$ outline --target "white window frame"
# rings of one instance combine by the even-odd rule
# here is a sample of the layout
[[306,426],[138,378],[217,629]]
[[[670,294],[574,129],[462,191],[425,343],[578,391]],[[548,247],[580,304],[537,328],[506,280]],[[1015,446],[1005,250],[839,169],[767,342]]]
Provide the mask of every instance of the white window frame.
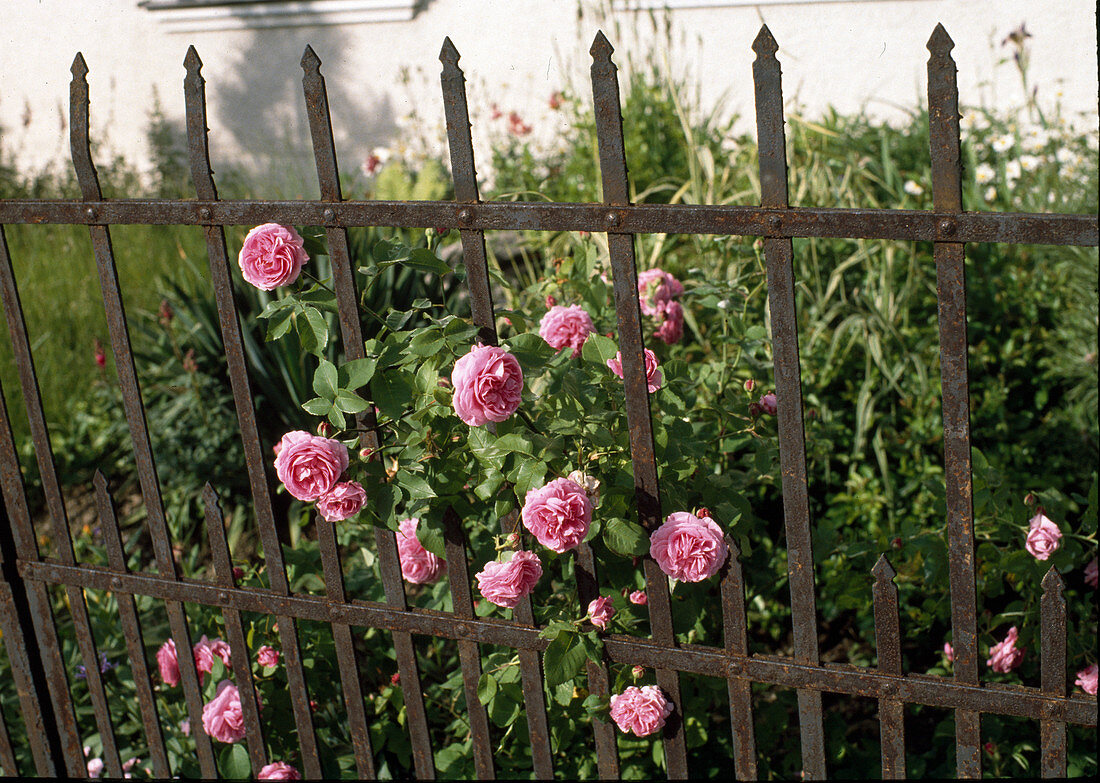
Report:
[[171,33],[183,33],[264,28],[410,21],[415,15],[419,0],[144,0],[138,5],[151,13]]

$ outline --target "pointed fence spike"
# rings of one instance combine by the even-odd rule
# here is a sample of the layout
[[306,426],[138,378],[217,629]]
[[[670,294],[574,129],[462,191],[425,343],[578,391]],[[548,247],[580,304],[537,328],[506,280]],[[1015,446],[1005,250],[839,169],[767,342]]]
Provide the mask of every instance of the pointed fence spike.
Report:
[[896,575],[896,571],[887,559],[885,554],[881,554],[875,565],[871,570],[875,577],[882,582],[887,582],[892,580]]
[[308,72],[319,72],[321,61],[313,49],[311,45],[307,44],[300,62],[301,67]]
[[213,509],[218,507],[219,499],[218,495],[216,491],[209,482],[205,482],[203,490],[203,494],[204,504],[208,507]]
[[954,48],[954,43],[942,24],[938,22],[927,44],[927,49],[932,53],[936,55],[945,56]]
[[614,49],[602,31],[598,30],[590,49],[590,55],[597,60],[608,60],[609,62]]
[[195,45],[189,45],[184,61],[185,68],[190,72],[197,73],[201,70],[203,64],[194,46]]
[[1054,565],[1052,565],[1042,580],[1041,584],[1045,593],[1060,593],[1064,588],[1064,581]]
[[88,74],[88,68],[85,60],[81,52],[77,52],[70,69],[75,79],[82,79]]
[[766,24],[761,27],[757,36],[752,45],[752,50],[762,57],[773,56],[778,50],[778,44]]
[[439,59],[444,63],[449,65],[456,66],[460,58],[460,54],[448,35],[445,39],[441,48]]
[[105,492],[107,488],[107,481],[98,467],[95,471],[93,478],[93,483],[97,490],[101,492]]

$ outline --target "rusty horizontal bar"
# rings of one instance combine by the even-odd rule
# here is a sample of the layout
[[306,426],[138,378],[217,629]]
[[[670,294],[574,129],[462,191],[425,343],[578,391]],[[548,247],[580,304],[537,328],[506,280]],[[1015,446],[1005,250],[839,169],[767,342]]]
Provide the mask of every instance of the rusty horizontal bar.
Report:
[[[1037,719],[1059,720],[1086,726],[1097,726],[1097,699],[1076,695],[1066,698],[1045,695],[1037,688],[991,684],[977,686],[958,684],[950,678],[911,674],[902,678],[844,664],[807,665],[777,656],[736,657],[719,648],[686,644],[671,649],[650,640],[620,635],[607,636],[605,646],[609,661],[721,678],[737,678],[782,686],[846,694],[875,699],[887,698],[951,709],[963,709]],[[26,580],[137,594],[172,600],[330,623],[334,622],[519,648],[543,651],[549,642],[537,636],[540,630],[493,618],[456,618],[450,613],[414,608],[404,612],[376,602],[358,601],[335,605],[322,596],[280,595],[265,589],[227,589],[194,580],[175,581],[148,574],[121,574],[99,566],[67,566],[55,561],[30,562],[19,560],[18,572]]]
[[484,203],[372,201],[287,201],[231,200],[223,201],[131,199],[106,201],[34,200],[0,199],[0,224],[33,224],[254,225],[271,221],[297,225],[426,227],[480,230],[524,230],[737,235],[753,236],[847,238],[1097,246],[1100,242],[1097,215],[977,212],[959,214],[935,211],[798,207],[775,209],[752,206],[665,205],[653,204],[613,206],[577,203]]

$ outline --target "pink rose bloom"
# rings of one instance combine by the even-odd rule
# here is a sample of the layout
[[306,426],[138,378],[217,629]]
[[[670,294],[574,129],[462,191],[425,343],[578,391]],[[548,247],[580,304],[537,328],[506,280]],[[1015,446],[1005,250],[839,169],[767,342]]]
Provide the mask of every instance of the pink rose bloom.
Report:
[[[663,375],[660,369],[656,355],[651,349],[644,349],[647,383],[649,393],[654,393],[661,387],[663,380]],[[608,359],[606,363],[613,373],[620,378],[624,378],[621,362],[621,351],[619,351],[613,359]]]
[[536,554],[529,551],[520,550],[513,553],[510,561],[489,561],[476,577],[481,594],[492,603],[505,608],[514,608],[521,598],[531,593],[542,574],[541,562]]
[[366,502],[366,494],[364,488],[357,482],[353,481],[339,482],[318,501],[317,508],[322,517],[329,522],[337,522],[347,519],[360,511]]
[[610,622],[611,618],[615,615],[616,611],[613,606],[613,602],[611,598],[602,596],[592,600],[588,606],[588,614],[591,621],[594,625],[602,630],[606,630]]
[[1084,569],[1084,576],[1086,584],[1087,584],[1095,589],[1098,585],[1098,559],[1095,557]]
[[759,409],[762,412],[773,416],[777,414],[777,398],[775,393],[767,393],[761,397],[758,403]]
[[952,645],[949,643],[945,643],[943,649],[944,655],[948,662],[954,662],[954,653]]
[[582,486],[567,478],[559,478],[538,489],[529,490],[526,495],[522,513],[523,524],[542,545],[558,553],[564,552],[575,547],[582,542],[589,529],[593,509],[591,501]]
[[300,780],[301,776],[297,769],[281,761],[278,761],[263,767],[257,775],[257,779],[290,780]]
[[593,323],[588,313],[578,305],[562,306],[558,305],[551,308],[541,320],[539,334],[549,345],[559,351],[567,347],[572,348],[572,358],[579,357],[587,336],[595,331]]
[[610,696],[610,715],[622,732],[632,732],[639,737],[646,736],[660,730],[664,725],[673,708],[659,688],[653,685],[640,687],[630,685],[622,693]]
[[315,501],[331,491],[349,464],[349,454],[346,446],[338,441],[314,435],[304,431],[291,431],[282,437],[278,454],[274,463],[278,477],[293,497],[305,501]]
[[245,736],[244,722],[240,696],[237,688],[228,680],[224,680],[218,685],[216,697],[203,707],[202,716],[203,728],[210,737],[224,743],[235,743]]
[[94,758],[87,761],[86,768],[88,778],[97,780],[102,772],[105,765],[102,759],[98,758]]
[[1016,626],[1011,626],[1004,640],[991,647],[989,652],[990,656],[986,664],[991,667],[994,672],[1007,673],[1018,666],[1021,662],[1024,655],[1024,649],[1016,649],[1015,645],[1018,639],[1018,631]]
[[654,558],[664,573],[673,578],[681,581],[696,582],[713,576],[725,562],[728,554],[728,548],[724,540],[722,531],[710,517],[699,518],[688,512],[676,512],[670,515],[661,526],[651,537],[650,556]]
[[180,681],[180,673],[175,643],[173,639],[170,638],[160,647],[156,655],[161,680],[168,686],[176,686]]
[[684,317],[681,305],[676,302],[670,302],[667,308],[664,321],[653,335],[669,345],[675,344],[681,340],[683,335],[683,325]]
[[638,279],[639,301],[642,312],[646,315],[657,317],[665,317],[671,300],[683,294],[684,290],[682,284],[671,275],[658,268],[639,272]]
[[480,426],[490,422],[501,422],[507,419],[519,408],[523,383],[523,374],[518,361],[513,355],[496,346],[474,345],[468,354],[457,360],[450,379],[454,388],[453,405],[456,413],[467,425]]
[[445,561],[441,558],[425,549],[416,536],[418,518],[401,520],[396,537],[402,575],[409,583],[422,584],[436,581],[442,573]]
[[272,223],[268,223],[253,228],[246,237],[239,255],[238,262],[245,280],[258,288],[268,291],[294,282],[298,278],[302,266],[309,258],[304,249],[304,241],[294,228]]
[[1046,561],[1058,547],[1062,534],[1058,526],[1040,511],[1030,521],[1030,526],[1025,543],[1026,550],[1037,559],[1041,561]]
[[261,666],[268,667],[274,667],[278,665],[280,656],[279,652],[273,648],[267,645],[262,645],[257,652],[257,661]]
[[641,590],[636,590],[629,593],[628,599],[632,604],[639,605],[646,605],[648,601],[646,592]]
[[1081,687],[1086,693],[1094,696],[1097,694],[1098,678],[1098,667],[1095,662],[1085,669],[1077,672],[1077,677],[1074,684]]

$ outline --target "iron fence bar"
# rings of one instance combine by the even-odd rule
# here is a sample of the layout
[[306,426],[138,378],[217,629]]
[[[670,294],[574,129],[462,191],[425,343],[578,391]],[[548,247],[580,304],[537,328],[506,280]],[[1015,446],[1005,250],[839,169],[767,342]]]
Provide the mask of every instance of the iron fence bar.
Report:
[[[12,747],[7,724],[7,719],[0,713],[0,774],[7,776],[20,776],[19,768]],[[3,596],[0,596],[0,603],[4,600]]]
[[[320,72],[321,61],[311,47],[307,46],[302,59],[304,93],[321,196],[326,201],[339,202],[342,198],[336,154],[324,76]],[[365,358],[365,352],[346,229],[329,224],[325,227],[332,268],[343,347],[348,361]],[[333,630],[357,767],[361,776],[375,777],[374,761],[366,719],[359,669],[349,625],[333,624]],[[406,673],[407,661],[403,658],[412,652],[411,637],[399,645],[395,637],[399,674],[408,674],[412,687],[403,686],[410,720],[410,736],[416,755],[413,764],[423,763],[424,749],[416,746],[426,742],[428,736],[417,670]],[[333,526],[322,519],[316,519],[327,595],[335,602],[345,602],[343,573]],[[375,455],[379,441],[373,409],[355,415],[356,427],[360,430],[359,445]],[[384,587],[388,602],[391,594],[401,590],[395,602],[404,607],[403,585],[385,582]],[[380,557],[395,557],[391,549],[379,546]],[[430,744],[426,755],[430,762]]]
[[[108,227],[102,224],[89,226],[108,327],[128,428],[130,434],[158,570],[164,575],[175,578],[177,573],[170,542],[143,405],[134,362]],[[90,155],[89,118],[88,69],[83,57],[78,52],[71,68],[73,76],[70,86],[70,149],[83,199],[102,200],[97,171]],[[200,681],[193,666],[183,666],[180,671],[191,725],[201,726],[201,696]],[[191,650],[186,616],[182,606],[167,605],[171,631],[178,652]],[[198,759],[204,776],[212,777],[217,774],[211,742],[205,733],[195,732]]]
[[[73,566],[75,562],[66,514],[55,467],[24,316],[5,235],[0,225],[0,293],[7,321],[37,463],[51,522],[51,528],[61,562]],[[81,739],[71,698],[50,596],[44,585],[29,586],[27,595],[39,645],[46,650],[43,663],[67,774],[75,776],[85,773]],[[24,493],[11,494],[5,486],[5,501],[15,528],[13,532],[19,561],[32,561],[40,559],[34,531]],[[15,478],[20,474],[9,426],[4,429],[11,448],[6,457]],[[82,597],[74,585],[65,589],[71,604]]]
[[[462,522],[453,508],[448,507],[443,515],[446,563],[453,603],[453,617],[444,616],[449,627],[453,628],[454,634],[450,636],[457,639],[473,748],[476,772],[479,779],[496,779],[487,713],[478,696],[478,683],[481,676],[481,660],[477,640],[470,639],[474,613],[467,563],[468,552]],[[534,631],[510,624],[517,631]]]
[[[1064,698],[1067,691],[1067,650],[1066,603],[1063,595],[1064,583],[1056,568],[1052,566],[1042,581],[1043,593],[1041,600],[1041,688],[1044,693]],[[1067,738],[1065,721],[1052,719],[1046,714],[1040,722],[1041,738],[1041,773],[1044,778],[1064,778],[1067,774]]]
[[[116,591],[115,595],[142,719],[154,772],[158,777],[169,778],[171,774],[164,743],[161,725],[155,704],[145,652],[143,635],[133,596]],[[120,535],[116,511],[104,475],[97,469],[93,478],[96,495],[97,513],[110,567],[121,574],[128,571]]]
[[[620,775],[619,759],[615,729],[610,721],[594,719],[592,725],[596,748],[598,778],[605,780],[618,779]],[[582,610],[599,596],[599,573],[591,546],[583,541],[575,550],[574,572]],[[601,699],[608,699],[611,694],[606,654],[599,664],[587,658],[586,669],[589,693]]]
[[[933,252],[937,270],[937,296],[940,342],[948,541],[955,678],[974,686],[979,682],[976,619],[977,604],[975,574],[971,460],[970,451],[965,262],[963,244],[957,241],[936,241]],[[949,54],[954,44],[942,25],[937,25],[928,43],[928,96],[933,202],[937,212],[962,212],[958,95],[955,63]],[[956,713],[957,771],[960,777],[981,778],[980,717],[976,711],[962,710]],[[956,217],[943,218],[939,230],[949,237],[955,233]]]
[[[1036,688],[992,683],[974,686],[956,682],[953,678],[914,674],[899,678],[874,669],[836,663],[807,665],[783,656],[757,654],[739,661],[744,678],[757,682],[877,699],[890,698],[937,707],[974,710],[1039,720],[1047,709],[1050,718],[1087,726],[1097,726],[1097,699],[1075,694],[1064,698],[1053,697]],[[238,588],[230,591],[196,580],[173,581],[152,574],[120,574],[97,566],[72,566],[53,561],[28,561],[20,558],[17,569],[21,577],[34,583],[73,584],[212,606],[229,606],[243,611],[287,615],[318,622],[333,622],[332,604],[323,597],[300,594],[281,596],[265,589]],[[350,625],[375,628],[523,649],[544,650],[548,642],[538,636],[538,630],[498,619],[416,608],[402,612],[382,603],[354,600],[341,607]],[[724,649],[689,643],[670,648],[650,639],[615,634],[604,637],[609,661],[655,668],[665,666],[686,673],[726,679],[730,657]]]
[[[769,235],[764,242],[772,333],[784,518],[788,550],[788,564],[795,657],[805,664],[819,663],[813,555],[809,513],[799,349],[795,306],[792,239]],[[753,65],[762,206],[783,210],[788,207],[787,171],[780,63],[775,56],[779,46],[765,24],[752,45],[757,57]],[[825,779],[826,771],[821,697],[819,692],[801,691],[797,694],[802,748],[803,775],[813,779]],[[781,228],[786,216],[777,213],[768,220],[772,227]]]
[[[661,507],[645,364],[633,236],[614,232],[621,221],[617,207],[630,203],[629,185],[624,143],[617,69],[611,58],[614,49],[600,30],[589,51],[592,57],[591,75],[603,200],[609,207],[606,214],[608,246],[615,300],[631,458],[635,485],[635,500],[641,524],[649,534],[661,524]],[[660,665],[656,672],[657,683],[675,707],[663,730],[666,770],[670,779],[688,778],[686,742],[684,735],[679,673],[670,667]],[[653,558],[647,556],[644,560],[651,631],[655,641],[670,648],[677,646],[667,578]]]
[[[896,572],[883,553],[871,571],[875,579],[872,587],[878,668],[884,673],[899,677],[903,676],[898,598],[898,590],[894,580]],[[882,777],[886,779],[904,779],[906,775],[904,717],[904,702],[898,699],[879,699],[879,713]]]
[[727,668],[727,688],[730,704],[730,716],[734,755],[735,773],[739,780],[757,780],[756,748],[751,688],[751,681],[738,676],[741,672],[741,659],[748,657],[747,624],[745,612],[745,589],[739,548],[728,533],[724,538],[730,553],[721,576],[721,594],[723,610],[723,628],[725,649],[730,658]]
[[[251,491],[271,589],[282,595],[290,594],[281,547],[275,525],[264,455],[259,436],[252,392],[244,355],[241,331],[225,243],[224,227],[211,224],[204,229],[207,251],[230,380],[244,449]],[[185,58],[185,110],[191,170],[197,197],[217,202],[217,192],[210,167],[206,118],[205,81],[201,74],[201,61],[193,45]],[[277,622],[305,775],[314,779],[322,776],[307,683],[304,675],[296,626],[291,616],[277,616]]]
[[[784,211],[757,206],[662,204],[620,205],[613,214],[601,204],[526,202],[480,202],[474,207],[453,202],[345,201],[336,204],[315,200],[172,200],[140,199],[82,202],[68,200],[0,199],[0,223],[27,224],[255,225],[269,220],[298,225],[378,226],[400,228],[458,228],[462,230],[607,231],[609,213],[615,215],[617,234],[647,234],[651,233],[936,241],[1088,246],[1098,245],[1098,217],[1084,214],[922,211],[854,208],[791,207]],[[955,221],[949,236],[944,230],[944,219]],[[781,225],[772,225],[774,217],[781,217]],[[332,218],[326,221],[325,210],[331,210]]]
[[[16,542],[22,531],[30,531],[29,515],[5,402],[0,388],[0,493],[4,501],[0,508],[0,626],[36,771],[41,776],[55,776],[63,764],[52,707],[38,648],[28,646],[29,635],[37,635],[26,585],[17,572],[17,559],[21,549],[35,551],[34,540]],[[24,521],[13,526],[11,518],[18,515]],[[37,584],[36,588],[45,591],[45,585]]]
[[[267,763],[267,759],[256,689],[253,680],[250,653],[243,629],[241,616],[238,610],[222,606],[222,613],[230,648],[231,662],[237,684],[245,730],[248,752],[254,775],[258,774]],[[217,494],[210,483],[206,481],[203,491],[204,515],[214,574],[214,583],[225,590],[232,590],[236,585],[224,525],[224,520]]]
[[[477,204],[479,198],[463,71],[458,66],[459,54],[450,39],[446,37],[439,57],[443,64],[441,79],[456,200],[463,203]],[[542,666],[538,652],[521,649],[518,653],[534,772],[538,779],[552,778],[554,770],[546,712]],[[495,327],[494,305],[488,281],[489,277],[484,235],[481,230],[460,230],[460,237],[463,249],[463,263],[467,272],[472,314],[482,344],[496,345],[499,338]],[[515,621],[534,628],[535,624],[530,597],[524,595],[512,610]],[[506,535],[518,529],[518,510],[514,509],[501,520],[501,529]],[[495,428],[491,423],[488,428],[495,433]]]

